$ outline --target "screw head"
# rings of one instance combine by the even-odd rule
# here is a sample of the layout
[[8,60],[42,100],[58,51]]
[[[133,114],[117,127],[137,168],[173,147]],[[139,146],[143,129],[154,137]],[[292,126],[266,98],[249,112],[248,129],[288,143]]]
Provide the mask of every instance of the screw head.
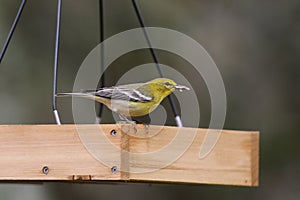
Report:
[[117,136],[117,130],[113,129],[114,130],[111,130],[110,134],[113,136]]
[[113,166],[111,169],[112,173],[115,174],[119,171],[118,170],[117,166]]
[[47,175],[49,172],[49,168],[46,166],[44,166],[42,170],[43,173]]

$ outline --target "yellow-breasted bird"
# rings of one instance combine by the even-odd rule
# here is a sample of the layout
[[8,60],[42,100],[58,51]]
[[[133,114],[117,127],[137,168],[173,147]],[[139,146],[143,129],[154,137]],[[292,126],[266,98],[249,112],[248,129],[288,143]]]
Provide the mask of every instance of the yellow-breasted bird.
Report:
[[153,111],[161,102],[162,100],[176,90],[182,91],[190,89],[188,87],[179,85],[174,81],[170,79],[166,78],[159,78],[143,83],[139,83],[124,85],[108,87],[101,88],[96,90],[86,90],[76,93],[58,93],[57,96],[69,96],[82,97],[94,100],[103,104],[113,111],[119,114],[122,119],[129,121],[125,116],[137,117],[146,115]]

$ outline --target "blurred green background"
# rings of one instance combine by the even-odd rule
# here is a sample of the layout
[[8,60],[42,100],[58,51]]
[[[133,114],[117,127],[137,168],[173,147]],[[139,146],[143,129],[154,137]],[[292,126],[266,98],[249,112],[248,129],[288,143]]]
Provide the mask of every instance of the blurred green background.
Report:
[[[226,89],[228,102],[225,129],[256,130],[261,131],[260,152],[260,186],[256,188],[223,186],[197,185],[121,184],[78,184],[56,183],[32,184],[0,184],[0,199],[31,199],[99,199],[181,199],[185,198],[192,199],[300,199],[299,182],[300,178],[300,150],[299,146],[300,136],[297,130],[300,120],[300,22],[300,0],[274,1],[235,1],[231,0],[219,1],[184,0],[138,0],[144,18],[148,26],[163,27],[179,31],[197,40],[209,53],[217,64],[223,78]],[[51,107],[52,80],[56,13],[57,1],[48,1],[28,0],[9,47],[0,66],[0,124],[21,124],[54,123]],[[99,43],[98,1],[73,0],[63,0],[58,85],[58,91],[72,91],[73,83],[78,68],[87,54]],[[105,9],[105,38],[129,29],[139,27],[133,8],[129,0],[108,0],[104,2]],[[122,74],[134,66],[152,61],[148,51],[138,51],[122,57],[112,64],[106,74],[106,85],[113,85]],[[13,0],[0,0],[0,47],[3,45],[21,1]],[[200,127],[208,127],[210,111],[209,97],[205,87],[196,83],[201,79],[193,77],[190,71],[192,84],[199,93],[201,116]],[[72,123],[71,100],[59,100],[58,105],[64,123]],[[184,67],[184,61],[165,52],[158,52],[160,60],[165,64],[176,67]],[[112,122],[110,111],[104,110],[105,122]],[[186,76],[191,68],[186,66]]]

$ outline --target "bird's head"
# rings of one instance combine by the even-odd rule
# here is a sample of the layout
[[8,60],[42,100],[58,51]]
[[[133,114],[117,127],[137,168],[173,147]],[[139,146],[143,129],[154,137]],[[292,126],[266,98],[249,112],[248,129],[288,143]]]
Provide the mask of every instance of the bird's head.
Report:
[[185,90],[190,90],[189,88],[185,86],[179,85],[174,81],[170,79],[166,78],[158,78],[148,82],[154,85],[155,85],[156,90],[158,90],[161,94],[165,94],[165,96],[169,95],[170,94],[176,90],[182,91]]

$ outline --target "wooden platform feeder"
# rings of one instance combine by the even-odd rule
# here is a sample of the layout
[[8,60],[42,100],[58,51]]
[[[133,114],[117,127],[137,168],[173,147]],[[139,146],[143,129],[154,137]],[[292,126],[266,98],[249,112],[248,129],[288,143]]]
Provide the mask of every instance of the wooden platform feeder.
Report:
[[[134,133],[131,132],[132,128],[127,125],[122,126],[113,124],[105,125],[0,125],[0,181],[80,181],[97,182],[101,181],[132,182],[179,183],[236,185],[245,186],[258,186],[259,133],[252,131],[236,131],[222,130],[220,136],[210,152],[202,158],[200,153],[207,134],[207,129],[183,128],[160,126],[150,126],[149,130],[139,125]],[[54,69],[53,108],[57,124],[60,124],[56,106],[57,67],[58,63],[61,5],[61,0],[58,0],[57,12]],[[151,54],[162,75],[158,60],[154,51],[156,43],[151,44],[150,37],[147,33],[143,19],[136,2],[132,0],[133,6],[147,42],[147,47],[151,50]],[[2,51],[0,57],[1,61],[20,17],[26,1],[23,0]],[[104,40],[103,11],[102,1],[99,1],[100,27],[100,42]],[[171,151],[162,151],[172,143]],[[140,38],[138,37],[136,43],[140,45]],[[213,59],[209,57],[207,62],[203,63],[209,63]],[[104,61],[100,64],[104,67]],[[84,132],[79,134],[79,130]]]
[[[258,186],[259,133],[252,131],[238,131],[222,130],[218,141],[210,153],[204,159],[199,157],[200,148],[208,129],[180,128],[186,134],[195,133],[191,145],[173,162],[154,170],[157,166],[161,166],[162,159],[154,159],[150,157],[132,157],[130,153],[144,153],[156,151],[169,144],[177,134],[179,128],[164,126],[150,126],[148,133],[145,133],[145,127],[138,126],[136,135],[124,133],[124,129],[114,124],[104,125],[0,125],[0,181],[80,181],[97,182],[101,181],[132,182],[179,183],[236,185],[243,186]],[[104,135],[118,151],[106,154],[104,163],[95,157],[91,152],[78,133],[78,129],[85,130],[85,136],[96,142],[92,145],[103,148],[95,136],[95,127],[103,130],[96,133]],[[183,143],[186,137],[181,137]],[[141,137],[144,133],[148,137]],[[111,163],[111,165],[104,164]]]

